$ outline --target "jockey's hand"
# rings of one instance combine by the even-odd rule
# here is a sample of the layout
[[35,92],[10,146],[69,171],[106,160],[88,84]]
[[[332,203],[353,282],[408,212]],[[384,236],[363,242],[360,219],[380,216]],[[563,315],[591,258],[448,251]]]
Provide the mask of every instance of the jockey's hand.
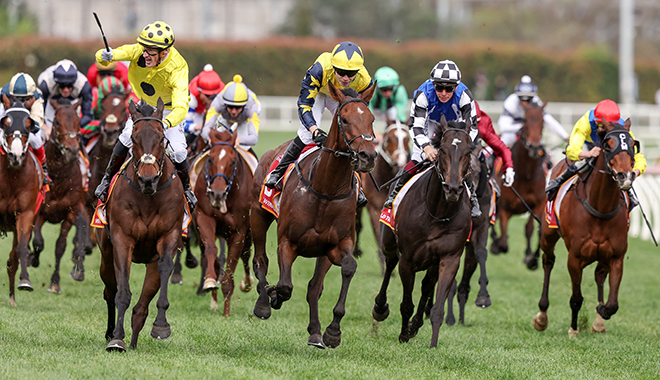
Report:
[[507,187],[511,187],[512,186],[514,182],[515,174],[514,170],[511,166],[505,170],[505,172],[503,176],[503,185]]
[[324,146],[323,145],[327,137],[327,134],[322,129],[318,128],[312,132],[312,136],[313,140],[318,147]]
[[639,169],[635,169],[634,172],[635,174],[635,178],[638,178],[641,174],[640,170]]
[[429,145],[426,145],[423,150],[427,159],[432,162],[437,158],[438,152],[436,149]]
[[108,62],[112,61],[114,56],[111,48],[108,47],[109,50],[102,50],[101,55],[101,59],[102,57],[103,61]]
[[581,159],[589,158],[593,157],[595,158],[599,156],[600,155],[601,149],[600,147],[593,147],[592,149],[586,152],[580,152],[579,157]]

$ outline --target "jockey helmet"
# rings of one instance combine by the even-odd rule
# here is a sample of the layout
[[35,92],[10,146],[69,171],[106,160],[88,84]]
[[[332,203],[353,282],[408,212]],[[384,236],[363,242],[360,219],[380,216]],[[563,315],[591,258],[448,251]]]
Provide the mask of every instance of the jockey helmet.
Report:
[[9,84],[9,94],[18,97],[22,97],[33,96],[36,89],[36,85],[32,77],[28,73],[19,72],[12,77]]
[[103,77],[99,86],[100,92],[105,96],[113,91],[118,92],[123,94],[125,91],[124,87],[121,81],[117,78],[113,76]]
[[521,78],[521,82],[516,85],[514,90],[515,94],[519,97],[526,98],[532,98],[537,95],[538,89],[536,85],[532,81],[530,76],[525,75]]
[[374,77],[377,83],[378,88],[398,86],[399,84],[399,76],[396,71],[389,67],[385,66],[380,68],[375,72]]
[[72,61],[65,59],[58,62],[53,74],[54,81],[59,84],[70,84],[75,82],[78,76],[77,66]]
[[450,60],[444,60],[437,63],[432,70],[430,74],[432,82],[436,83],[440,83],[457,84],[461,82],[461,73],[456,63]]
[[198,90],[202,93],[206,95],[215,95],[219,93],[222,88],[222,82],[220,77],[213,69],[212,64],[206,64],[203,71],[198,75]]
[[361,48],[357,45],[349,41],[345,41],[336,45],[332,51],[331,56],[331,63],[333,67],[343,70],[350,71],[356,71],[362,69],[365,62]]
[[137,42],[145,46],[154,48],[164,50],[174,45],[175,39],[173,31],[167,23],[160,21],[156,21],[147,25],[146,25],[140,34],[137,38]]
[[103,63],[95,62],[95,67],[96,65],[97,72],[102,73],[100,72],[109,73],[114,73],[117,67],[117,63],[115,62],[110,62],[106,65],[101,64]]
[[228,83],[222,92],[222,97],[226,105],[235,106],[246,106],[248,99],[248,90],[246,85],[242,81],[242,76],[238,74],[233,76],[233,81]]
[[620,111],[618,105],[612,100],[607,99],[599,102],[596,107],[594,111],[594,121],[601,123],[603,119],[604,119],[611,123],[620,121]]

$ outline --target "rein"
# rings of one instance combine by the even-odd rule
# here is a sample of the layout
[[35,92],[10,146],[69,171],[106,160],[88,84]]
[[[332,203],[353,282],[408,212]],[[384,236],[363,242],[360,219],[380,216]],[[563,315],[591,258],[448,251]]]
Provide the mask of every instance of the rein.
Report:
[[[347,147],[348,152],[337,151],[323,146],[321,147],[322,151],[333,153],[337,157],[346,157],[351,159],[351,165],[355,165],[357,161],[357,156],[360,150],[360,147],[364,141],[373,141],[374,137],[372,135],[364,134],[360,134],[349,141],[344,131],[340,114],[343,107],[348,104],[354,102],[363,102],[368,108],[368,103],[360,98],[352,98],[347,100],[339,106],[338,110],[336,111],[338,128],[337,136],[337,140],[339,140],[340,133]],[[351,148],[351,144],[360,137],[364,139],[359,144],[357,152]]]
[[[227,177],[224,173],[217,173],[211,176],[209,170],[210,163],[209,165],[210,160],[207,160],[205,166],[205,177],[207,188],[207,193],[213,190],[211,188],[211,183],[218,177],[226,179],[227,185],[224,192],[228,193],[231,188],[237,172],[238,162],[234,162],[234,166],[233,171],[231,177]],[[232,148],[237,156],[237,160],[239,160],[240,156],[233,145],[229,143],[223,142],[218,142],[213,144],[210,148],[211,149],[216,146],[224,145]]]
[[[338,200],[345,199],[352,195],[356,184],[354,180],[352,180],[351,190],[345,194],[335,196],[331,195],[322,194],[312,188],[310,182],[304,178],[300,170],[297,160],[294,165],[298,176],[300,180],[306,188],[316,196],[323,199],[330,200]],[[318,155],[316,161],[312,165],[313,168],[318,161]],[[310,181],[311,177],[312,170],[309,171]]]

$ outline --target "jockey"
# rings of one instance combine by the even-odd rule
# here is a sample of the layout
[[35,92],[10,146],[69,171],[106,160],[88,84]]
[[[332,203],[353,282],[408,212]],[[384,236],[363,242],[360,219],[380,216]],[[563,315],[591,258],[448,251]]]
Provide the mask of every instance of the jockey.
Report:
[[243,149],[248,151],[257,157],[252,148],[258,141],[259,119],[259,115],[261,111],[261,106],[255,93],[244,84],[240,75],[236,74],[233,78],[233,82],[229,82],[219,96],[215,96],[208,110],[206,121],[201,133],[202,137],[207,144],[209,143],[209,134],[211,129],[222,127],[237,134],[237,136],[235,144]]
[[[601,151],[601,142],[598,133],[602,128],[602,119],[606,120],[611,123],[624,124],[624,120],[620,116],[620,111],[618,106],[614,101],[607,99],[598,103],[595,109],[587,111],[575,124],[572,131],[569,144],[566,150],[566,157],[575,163],[568,166],[564,172],[554,179],[549,182],[545,190],[549,201],[554,199],[560,187],[563,183],[574,175],[587,169],[588,158],[594,158],[598,157]],[[634,155],[634,166],[635,178],[644,173],[647,167],[647,163],[645,158],[641,152],[637,151]],[[628,191],[628,195],[630,199],[630,204],[629,211],[639,203],[634,194],[631,187]],[[582,151],[583,145],[586,145],[589,151]],[[634,140],[634,136],[631,130],[630,135]]]
[[[426,160],[433,162],[439,153],[430,143],[430,139],[435,135],[443,115],[447,121],[463,121],[470,126],[469,136],[473,144],[478,136],[477,115],[473,98],[467,86],[461,82],[461,74],[459,69],[453,61],[445,60],[436,64],[430,74],[430,78],[421,85],[414,93],[410,116],[412,123],[410,132],[414,142],[411,161],[406,165],[395,187],[384,204],[384,208],[391,208],[395,197],[406,182],[417,172],[419,162]],[[472,182],[466,179],[466,183],[471,190],[472,217],[477,217],[481,215],[480,207]]]
[[[19,72],[12,77],[9,83],[4,86],[0,89],[0,100],[4,94],[13,96],[23,103],[30,112],[30,117],[34,123],[34,128],[29,133],[28,144],[39,161],[42,167],[44,175],[44,181],[43,185],[51,184],[52,182],[49,176],[47,169],[46,157],[44,143],[44,137],[39,135],[43,133],[39,127],[43,125],[44,99],[41,92],[37,87],[32,77],[26,73]],[[4,117],[6,111],[1,101],[0,104],[0,118]]]
[[[537,95],[538,89],[529,76],[526,75],[521,78],[521,82],[515,86],[515,93],[509,95],[505,100],[503,104],[504,109],[498,121],[498,125],[502,141],[510,148],[516,141],[518,132],[522,127],[523,121],[525,114],[525,106],[529,104],[534,104],[539,107],[543,107],[543,102]],[[544,112],[544,121],[550,128],[553,132],[563,140],[568,141],[568,134],[561,124],[550,114]]]
[[[281,189],[280,181],[289,164],[295,162],[303,148],[308,144],[314,143],[318,146],[322,146],[328,134],[318,127],[322,118],[323,110],[328,109],[333,116],[339,104],[329,94],[328,83],[332,82],[338,89],[352,88],[361,93],[372,86],[373,82],[367,70],[364,66],[364,59],[361,47],[349,41],[345,41],[336,45],[331,52],[325,52],[321,54],[307,71],[303,79],[301,91],[298,100],[298,112],[301,124],[298,130],[298,136],[291,142],[277,167],[271,173],[265,183],[267,187]],[[364,206],[368,201],[360,188],[358,199],[358,206]]]
[[108,66],[104,66],[98,62],[94,62],[89,68],[87,74],[87,78],[93,89],[99,87],[102,79],[107,76],[113,76],[119,80],[120,80],[125,89],[130,89],[130,86],[128,78],[128,67],[122,62],[111,62]]
[[[405,87],[399,83],[399,76],[396,71],[389,67],[385,66],[380,68],[375,72],[374,77],[376,82],[377,88],[369,104],[371,111],[377,117],[387,122],[386,118],[393,122],[398,120],[402,123],[407,123],[407,112],[408,96]],[[380,142],[381,136],[376,132],[376,142]]]
[[77,99],[81,100],[80,104],[81,110],[80,128],[85,127],[92,119],[92,113],[91,109],[92,99],[92,92],[90,83],[86,79],[85,75],[78,71],[76,65],[68,59],[64,59],[49,67],[40,74],[37,81],[45,100],[45,121],[42,128],[49,137],[55,112],[53,107],[50,103],[50,99],[59,99],[63,98],[72,102]]
[[510,188],[513,184],[515,177],[515,173],[513,167],[511,152],[509,148],[500,138],[494,130],[491,118],[482,110],[480,108],[477,102],[474,102],[477,113],[477,124],[479,132],[479,136],[494,152],[497,156],[502,158],[504,171],[503,180],[503,185]]
[[[169,25],[161,21],[156,21],[145,26],[138,38],[136,44],[125,45],[109,50],[102,49],[96,52],[96,60],[106,65],[110,62],[128,60],[132,63],[129,65],[128,76],[132,88],[140,99],[140,103],[145,103],[155,109],[159,97],[165,104],[163,123],[170,156],[184,187],[184,192],[191,214],[198,202],[191,188],[188,170],[187,147],[183,128],[188,107],[188,64],[178,51],[173,46],[175,40],[173,31]],[[94,193],[101,201],[105,203],[111,179],[119,170],[133,144],[132,139],[133,122],[130,115],[111,156],[105,175]]]
[[194,138],[199,135],[204,125],[204,113],[218,93],[222,91],[225,85],[218,74],[214,71],[212,65],[206,64],[203,71],[192,79],[189,86],[189,91],[191,96],[188,113],[186,117],[186,122],[184,130],[188,135],[188,139]]

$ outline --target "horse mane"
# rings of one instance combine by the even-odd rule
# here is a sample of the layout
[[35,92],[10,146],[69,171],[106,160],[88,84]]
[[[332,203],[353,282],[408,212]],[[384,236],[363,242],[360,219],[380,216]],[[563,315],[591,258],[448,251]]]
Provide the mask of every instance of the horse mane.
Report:
[[[449,130],[450,129],[460,129],[465,130],[466,124],[465,122],[461,121],[450,121],[448,122],[447,122]],[[442,134],[438,135],[438,131],[436,128],[436,132],[431,140],[431,144],[436,150],[440,146],[442,138]]]
[[57,97],[56,100],[57,104],[62,105],[71,105],[73,100],[67,97]]
[[139,103],[136,107],[137,111],[143,115],[148,117],[152,115],[154,111],[154,109],[145,102],[146,103]]
[[116,95],[120,96],[124,94],[119,86],[112,86],[110,90],[105,96]]
[[345,88],[340,91],[343,93],[343,94],[352,98],[357,98],[359,95],[358,91],[354,89],[349,87],[350,88]]

